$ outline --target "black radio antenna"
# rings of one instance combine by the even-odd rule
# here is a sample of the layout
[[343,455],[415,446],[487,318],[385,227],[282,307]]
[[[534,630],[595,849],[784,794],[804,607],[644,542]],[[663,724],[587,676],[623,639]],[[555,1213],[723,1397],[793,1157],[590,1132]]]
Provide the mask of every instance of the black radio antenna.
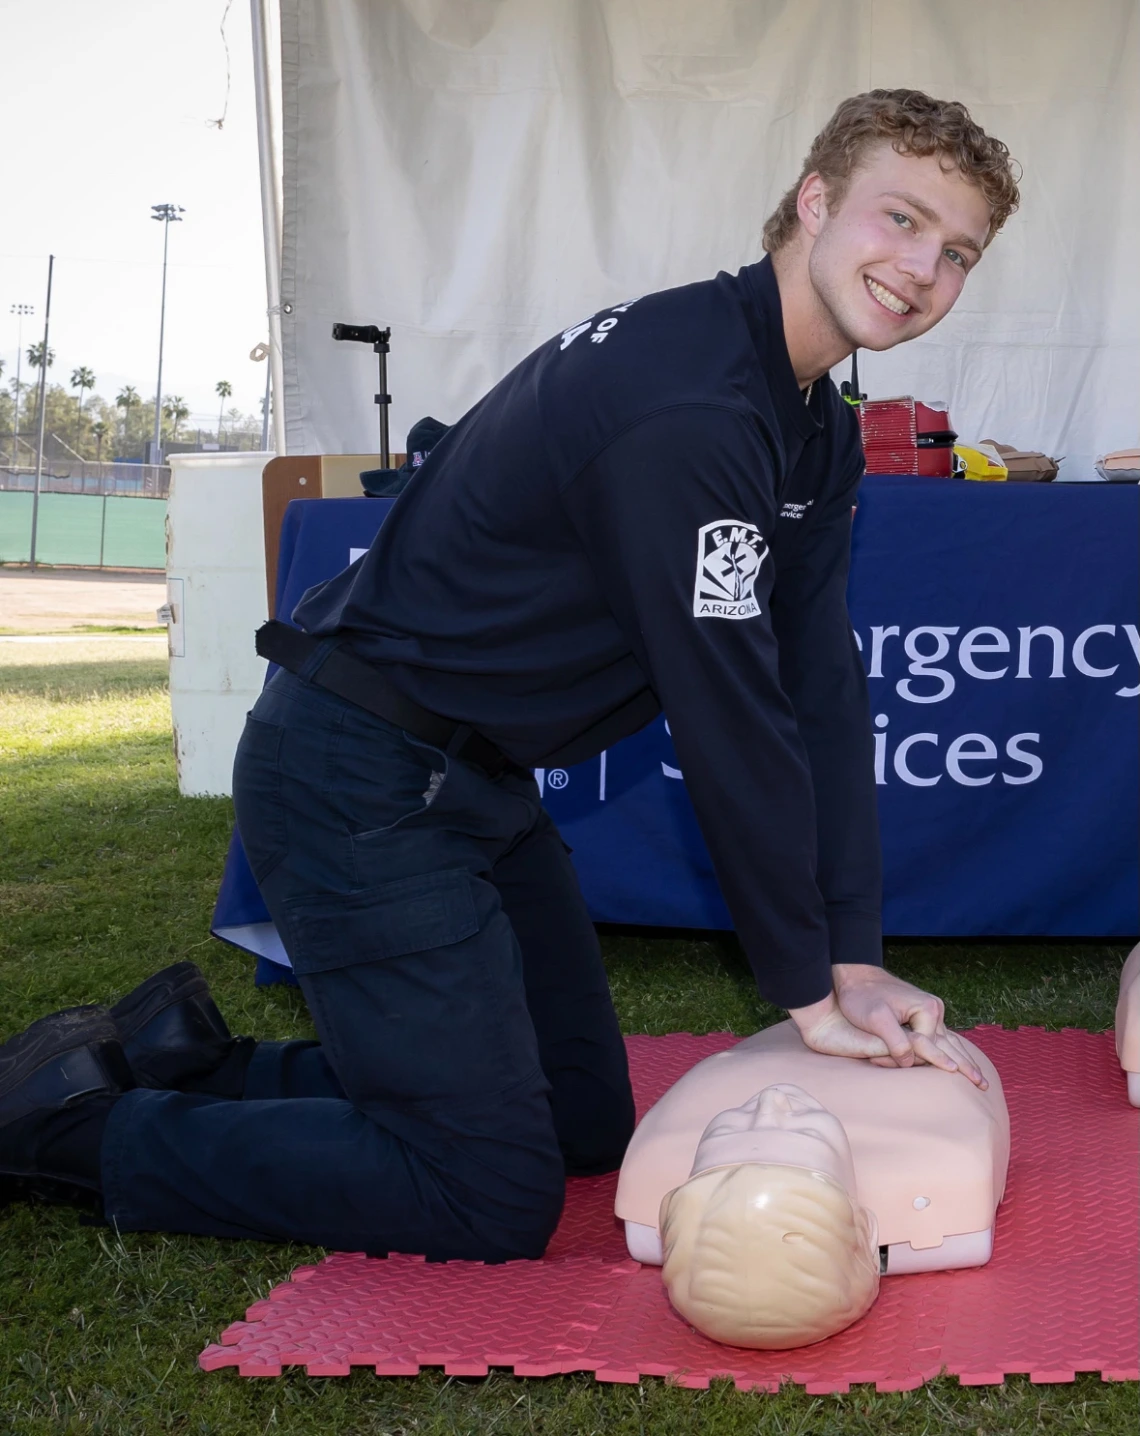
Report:
[[841,385],[841,395],[849,404],[858,405],[868,396],[861,392],[859,386],[857,359],[858,350],[854,349],[851,356],[851,376],[849,381],[843,381]]

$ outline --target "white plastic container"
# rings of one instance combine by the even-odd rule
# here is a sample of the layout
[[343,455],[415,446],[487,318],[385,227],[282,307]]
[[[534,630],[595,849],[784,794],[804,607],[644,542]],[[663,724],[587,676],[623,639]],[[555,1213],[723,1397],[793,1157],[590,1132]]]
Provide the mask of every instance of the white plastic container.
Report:
[[172,476],[167,515],[167,619],[170,657],[170,690],[179,790],[183,796],[231,795],[233,756],[249,709],[262,689],[266,665],[254,650],[254,633],[267,616],[261,471],[273,454],[259,453],[171,455]]

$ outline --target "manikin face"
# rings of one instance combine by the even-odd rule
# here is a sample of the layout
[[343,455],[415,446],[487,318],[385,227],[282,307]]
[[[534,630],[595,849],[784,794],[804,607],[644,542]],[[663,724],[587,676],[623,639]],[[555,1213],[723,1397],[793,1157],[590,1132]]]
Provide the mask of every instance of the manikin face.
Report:
[[856,1186],[853,1160],[847,1136],[840,1120],[797,1084],[781,1083],[769,1086],[737,1108],[728,1109],[711,1120],[698,1145],[690,1177],[706,1169],[752,1162],[801,1167],[824,1173],[840,1183],[855,1200]]
[[800,192],[799,215],[812,240],[807,269],[817,301],[817,319],[850,349],[885,350],[927,332],[949,312],[961,292],[968,272],[980,259],[992,211],[980,190],[955,168],[946,173],[938,156],[922,157],[899,155],[885,141],[853,175],[837,211],[829,212],[823,183],[817,175],[807,178]]

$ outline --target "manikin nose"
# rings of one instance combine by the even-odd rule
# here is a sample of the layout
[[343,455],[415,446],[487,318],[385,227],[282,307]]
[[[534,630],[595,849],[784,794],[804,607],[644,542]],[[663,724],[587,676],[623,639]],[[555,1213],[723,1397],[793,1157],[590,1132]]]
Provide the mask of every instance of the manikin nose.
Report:
[[759,1094],[757,1106],[757,1112],[759,1116],[771,1116],[787,1114],[791,1113],[794,1109],[791,1095],[776,1087],[769,1087]]

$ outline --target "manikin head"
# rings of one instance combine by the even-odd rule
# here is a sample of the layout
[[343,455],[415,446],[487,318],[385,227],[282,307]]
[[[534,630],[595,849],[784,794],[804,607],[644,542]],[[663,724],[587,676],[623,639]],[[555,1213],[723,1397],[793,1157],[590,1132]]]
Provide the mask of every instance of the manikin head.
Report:
[[726,1344],[764,1349],[783,1349],[812,1343],[838,1332],[864,1315],[876,1298],[880,1279],[875,1216],[857,1205],[852,1155],[842,1124],[800,1087],[779,1083],[712,1119],[700,1141],[690,1179],[663,1198],[660,1223],[664,1255],[663,1278],[674,1308],[700,1332]]
[[827,367],[859,347],[881,351],[931,330],[953,307],[968,274],[1019,202],[1015,168],[1005,144],[983,133],[960,103],[939,101],[914,90],[876,90],[844,101],[812,144],[799,179],[764,227],[764,246],[773,256],[787,310],[787,280],[797,281],[793,304],[799,320],[813,328],[814,347]]

